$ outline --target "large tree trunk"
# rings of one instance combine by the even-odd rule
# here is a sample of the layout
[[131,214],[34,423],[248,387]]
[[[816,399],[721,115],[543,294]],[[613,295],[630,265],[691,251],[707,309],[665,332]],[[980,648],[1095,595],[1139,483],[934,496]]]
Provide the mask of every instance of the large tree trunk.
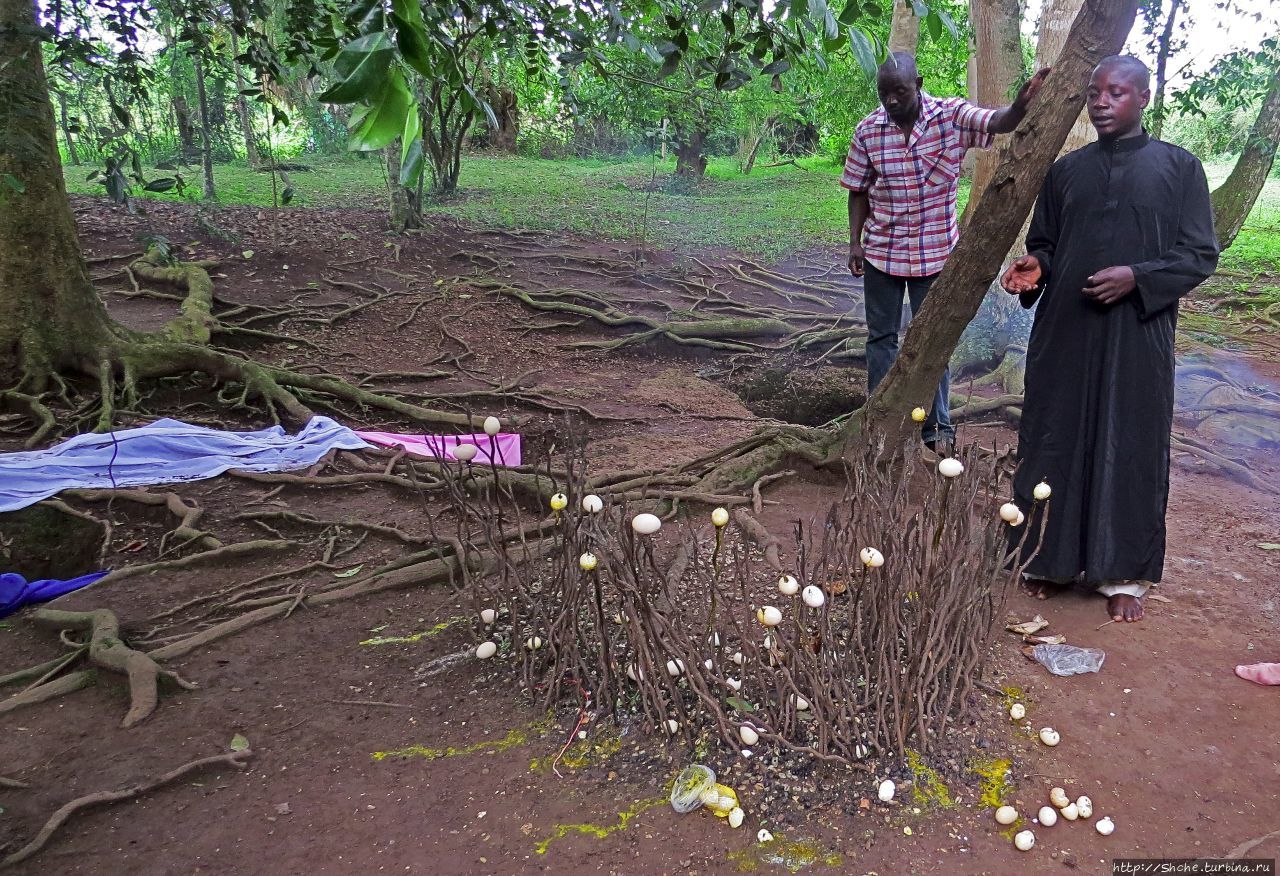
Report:
[[888,44],[889,52],[905,52],[914,55],[918,47],[920,19],[916,16],[911,0],[894,0],[891,27]]
[[204,199],[209,201],[216,200],[212,164],[212,132],[203,63],[199,48],[194,46],[192,55],[197,89],[199,120],[202,134],[201,141],[202,187]]
[[384,149],[388,187],[390,224],[393,231],[403,232],[407,229],[421,227],[421,215],[417,205],[417,194],[415,190],[408,188],[400,183],[402,153],[402,141],[398,138]]
[[1213,192],[1211,197],[1218,240],[1222,250],[1230,247],[1252,209],[1264,185],[1273,165],[1280,136],[1280,71],[1273,71],[1272,79],[1243,151],[1227,180]]
[[[1022,54],[1020,24],[1022,15],[1022,0],[971,0],[970,7],[971,24],[974,32],[974,49],[972,59],[972,87],[969,97],[976,103],[991,107],[1008,103],[1022,71]],[[968,206],[975,204],[989,183],[1000,157],[994,149],[977,151]],[[966,220],[972,210],[966,209]]]
[[1119,51],[1135,18],[1137,0],[1085,0],[1045,87],[1004,151],[1003,158],[964,235],[942,271],[905,340],[893,368],[862,409],[841,430],[841,445],[846,458],[854,460],[864,442],[884,440],[887,447],[902,447],[919,428],[910,420],[909,411],[932,397],[965,326],[972,320],[998,271],[1036,197],[1045,176],[1080,113],[1090,72],[1101,58]]
[[64,183],[56,139],[54,114],[44,70],[35,4],[30,0],[0,0],[0,386],[10,387],[22,381],[26,390],[41,391],[56,370],[96,365],[97,349],[109,334],[107,312],[93,288],[79,242]]
[[487,90],[487,99],[498,122],[498,128],[489,130],[489,146],[494,149],[514,154],[517,152],[517,143],[519,128],[519,113],[516,93],[512,89],[492,83]]
[[678,132],[676,175],[697,181],[701,180],[706,172],[707,160],[703,153],[706,135],[702,130],[696,130],[686,133]]
[[1162,32],[1157,51],[1157,60],[1151,112],[1151,135],[1157,138],[1161,137],[1165,118],[1165,102],[1168,72],[1167,67],[1172,48],[1172,39],[1178,13],[1184,0],[1170,0],[1171,4]]
[[247,161],[251,169],[258,170],[261,166],[261,159],[252,123],[252,117],[248,101],[244,93],[247,87],[243,72],[238,60],[239,54],[238,39],[233,30],[231,36],[231,65],[234,72],[234,79],[237,92],[236,104],[246,152]]
[[[179,162],[184,165],[189,165],[199,156],[195,143],[194,125],[192,120],[189,106],[184,95],[175,92],[173,99],[173,108],[178,137]],[[173,86],[177,88],[176,81]]]

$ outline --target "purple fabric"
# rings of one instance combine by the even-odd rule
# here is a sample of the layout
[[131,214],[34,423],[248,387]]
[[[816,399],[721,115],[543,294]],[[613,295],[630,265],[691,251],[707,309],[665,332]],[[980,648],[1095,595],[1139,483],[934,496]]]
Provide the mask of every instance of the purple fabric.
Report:
[[29,582],[22,576],[16,573],[0,573],[0,619],[29,604],[47,601],[92,584],[107,575],[108,571],[99,571],[65,581],[53,579]]

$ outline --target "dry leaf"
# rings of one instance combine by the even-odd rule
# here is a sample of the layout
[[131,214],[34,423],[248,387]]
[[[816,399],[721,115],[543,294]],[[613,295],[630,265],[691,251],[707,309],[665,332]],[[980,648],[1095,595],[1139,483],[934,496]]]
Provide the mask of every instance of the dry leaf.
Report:
[[847,582],[841,580],[837,581],[829,581],[824,584],[824,588],[827,594],[833,596],[838,596],[844,594],[848,588]]
[[1036,646],[1028,645],[1024,645],[1021,649],[1023,656],[1030,660],[1035,660],[1034,647]]
[[1039,636],[1024,636],[1023,641],[1031,645],[1046,644],[1050,645],[1057,644],[1065,644],[1067,640],[1064,635]]
[[1169,598],[1157,593],[1151,593],[1153,594],[1148,594],[1146,598],[1163,603],[1172,603],[1173,601]]
[[1038,615],[1032,620],[1020,623],[1007,625],[1006,629],[1011,632],[1025,636],[1034,634],[1040,630],[1049,626],[1049,622],[1045,620],[1042,616]]

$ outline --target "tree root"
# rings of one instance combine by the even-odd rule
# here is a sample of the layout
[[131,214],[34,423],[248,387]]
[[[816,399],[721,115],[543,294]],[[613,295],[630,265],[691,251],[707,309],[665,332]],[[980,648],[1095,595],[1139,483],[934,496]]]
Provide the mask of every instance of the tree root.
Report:
[[780,546],[778,539],[774,536],[756,519],[744,509],[735,509],[734,514],[734,519],[752,541],[762,550],[766,564],[775,571],[780,573],[784,571],[779,555]]
[[0,788],[19,790],[30,788],[30,784],[23,782],[0,775]]
[[161,670],[153,658],[126,645],[119,636],[119,624],[114,613],[104,609],[85,612],[64,611],[53,609],[39,609],[31,618],[36,625],[56,629],[88,630],[90,634],[89,657],[91,663],[103,669],[126,675],[129,683],[131,706],[120,726],[130,728],[148,717],[156,708],[158,701],[158,680],[161,675],[167,676],[184,689],[194,689],[195,685],[185,681],[174,672]]
[[163,251],[156,247],[151,247],[144,256],[129,265],[132,273],[145,280],[173,285],[188,291],[180,306],[180,315],[165,326],[166,334],[174,341],[206,345],[218,327],[218,320],[213,316],[214,286],[207,270],[217,265],[213,262],[193,262],[179,263],[171,261]]
[[38,853],[70,818],[83,809],[133,799],[171,783],[191,773],[216,765],[230,766],[243,770],[246,762],[252,755],[250,749],[201,759],[187,763],[156,778],[127,788],[114,791],[101,791],[79,797],[56,810],[37,834],[27,845],[0,861],[0,869],[11,867],[28,859]]
[[181,558],[125,567],[114,571],[95,582],[91,587],[100,587],[143,574],[150,574],[161,570],[180,569],[243,556],[259,552],[280,551],[291,549],[296,545],[294,541],[282,540],[257,540],[224,545],[215,549],[194,554]]
[[181,522],[165,536],[165,540],[172,538],[184,546],[196,544],[210,551],[223,547],[223,543],[207,532],[195,528],[203,516],[204,510],[197,505],[188,505],[177,493],[152,493],[141,490],[115,489],[85,489],[64,491],[61,495],[68,498],[74,498],[93,503],[117,499],[157,507],[162,506]]
[[56,420],[52,412],[39,397],[13,390],[0,393],[0,406],[17,406],[24,410],[37,426],[36,431],[23,443],[26,448],[36,447],[57,430]]

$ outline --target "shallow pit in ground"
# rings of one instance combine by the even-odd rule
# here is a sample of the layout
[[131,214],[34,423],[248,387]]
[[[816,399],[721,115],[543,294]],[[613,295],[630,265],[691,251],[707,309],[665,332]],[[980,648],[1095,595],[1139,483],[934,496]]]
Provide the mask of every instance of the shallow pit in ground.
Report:
[[745,406],[758,416],[802,425],[821,426],[862,406],[867,397],[865,372],[859,369],[830,367],[810,368],[775,367],[757,370],[731,377],[727,382],[728,388],[739,396]]

